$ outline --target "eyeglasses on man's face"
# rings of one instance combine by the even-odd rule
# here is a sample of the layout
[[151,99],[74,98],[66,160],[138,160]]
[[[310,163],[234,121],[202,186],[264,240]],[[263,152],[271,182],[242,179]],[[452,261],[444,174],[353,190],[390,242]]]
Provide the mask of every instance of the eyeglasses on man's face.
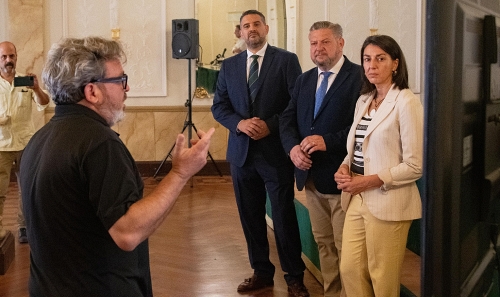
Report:
[[118,77],[104,78],[92,80],[91,83],[97,83],[95,82],[102,83],[121,83],[124,90],[126,90],[127,87],[128,75],[126,74],[123,75]]

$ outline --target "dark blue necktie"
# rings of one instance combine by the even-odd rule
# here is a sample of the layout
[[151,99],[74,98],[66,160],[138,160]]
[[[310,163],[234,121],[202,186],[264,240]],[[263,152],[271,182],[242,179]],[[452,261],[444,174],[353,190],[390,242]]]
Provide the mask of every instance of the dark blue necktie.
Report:
[[258,73],[259,67],[258,60],[259,56],[257,55],[253,55],[250,57],[254,59],[251,63],[249,72],[248,85],[250,101],[253,105],[257,92],[257,87]]
[[327,91],[328,85],[328,79],[332,72],[323,72],[323,79],[316,93],[315,100],[314,118],[317,114],[320,108]]

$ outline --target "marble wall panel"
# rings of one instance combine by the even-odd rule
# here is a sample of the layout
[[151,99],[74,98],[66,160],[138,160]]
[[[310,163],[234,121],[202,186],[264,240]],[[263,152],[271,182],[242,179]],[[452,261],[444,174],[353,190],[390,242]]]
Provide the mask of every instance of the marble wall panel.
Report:
[[43,46],[44,28],[43,0],[8,0],[9,18],[9,40],[14,43],[17,49],[18,59],[16,70],[22,73],[34,73],[39,77],[44,63],[44,50]]
[[[41,84],[41,71],[43,67],[44,59],[44,49],[43,45],[44,27],[43,0],[28,0],[24,1],[18,0],[9,0],[7,6],[9,19],[8,32],[9,40],[15,44],[18,56],[16,71],[23,74],[29,73],[33,73],[38,76],[38,80]],[[33,122],[36,129],[39,129],[45,122],[44,112],[39,112],[33,103]]]
[[[163,160],[170,150],[175,142],[177,135],[183,130],[184,124],[187,119],[187,112],[177,111],[179,112],[154,112],[155,130],[155,140],[156,160]],[[192,113],[192,122],[196,128],[201,130],[206,131],[212,127],[216,127],[216,131],[213,136],[209,150],[212,156],[216,160],[225,160],[226,149],[227,145],[227,130],[222,126],[221,126],[214,120],[210,111],[197,111]],[[189,127],[185,128],[184,133],[187,140]],[[193,140],[197,138],[195,131],[191,130]]]
[[163,112],[154,112],[155,133],[154,137],[155,143],[155,152],[156,160],[163,160],[167,155],[170,150],[175,143],[177,135],[182,131],[186,115],[184,112],[172,112],[167,111]]
[[[120,138],[127,147],[136,161],[162,161],[170,150],[174,144],[177,136],[182,130],[188,113],[181,108],[162,108],[162,107],[142,109],[133,108],[127,108],[124,120],[111,128],[120,134]],[[215,127],[216,130],[212,138],[209,152],[215,160],[225,160],[227,145],[228,132],[226,128],[222,126],[214,120],[210,111],[207,107],[201,110],[192,112],[192,121],[197,129],[208,131],[211,127]],[[54,108],[50,107],[45,113],[40,113],[42,121],[48,122],[54,114]],[[198,138],[197,137],[193,128],[192,133],[192,139]],[[184,134],[187,140],[188,134],[188,130],[186,127]]]
[[213,127],[216,129],[211,141],[209,152],[215,160],[225,160],[227,147],[228,130],[222,125],[215,121],[210,111],[205,112],[197,112],[193,113],[193,122],[197,129],[202,129],[200,130],[207,131]]
[[155,126],[154,123],[154,113],[150,111],[144,112],[126,112],[126,115],[123,121],[119,122],[116,126],[117,127],[116,131],[120,134],[120,137],[127,147],[135,160],[146,161],[155,160],[154,137]]

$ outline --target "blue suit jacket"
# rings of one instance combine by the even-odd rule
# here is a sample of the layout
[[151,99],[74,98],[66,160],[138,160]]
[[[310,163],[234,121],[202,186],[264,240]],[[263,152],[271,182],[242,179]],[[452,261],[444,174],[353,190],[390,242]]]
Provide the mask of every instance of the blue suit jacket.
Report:
[[[253,115],[265,121],[271,133],[266,137],[255,142],[255,148],[260,150],[268,163],[274,166],[278,166],[290,161],[282,148],[279,133],[279,116],[287,106],[297,78],[301,73],[301,68],[297,56],[293,53],[268,45],[263,60],[258,79],[258,89],[253,108]],[[239,167],[243,166],[247,158],[250,142],[254,141],[245,134],[236,132],[236,127],[241,120],[251,118],[250,109],[250,102],[247,84],[247,50],[237,55],[224,60],[218,77],[216,90],[213,101],[212,112],[215,119],[229,130],[229,135],[227,153],[227,160],[232,164]]]
[[309,173],[311,173],[316,189],[323,194],[341,194],[334,182],[334,174],[338,169],[346,155],[346,140],[353,118],[356,102],[360,95],[362,68],[345,58],[344,63],[331,86],[328,90],[316,118],[314,119],[315,96],[318,79],[318,68],[316,67],[299,76],[289,105],[283,113],[280,122],[280,130],[282,142],[286,153],[289,153],[292,148],[297,145],[306,137],[312,135],[320,135],[324,138],[327,150],[314,152],[311,157],[313,162],[310,172],[295,168],[295,173],[297,188],[302,191]]

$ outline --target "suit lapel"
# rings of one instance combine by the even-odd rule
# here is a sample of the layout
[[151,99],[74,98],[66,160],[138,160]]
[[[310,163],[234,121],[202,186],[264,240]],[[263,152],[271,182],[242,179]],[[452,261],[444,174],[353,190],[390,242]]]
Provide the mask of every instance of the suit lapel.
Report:
[[[259,76],[257,82],[257,93],[259,92],[260,88],[265,80],[270,68],[275,55],[275,50],[272,46],[268,45],[268,46],[265,53],[262,64],[260,68]],[[258,100],[260,96],[257,96],[255,100]]]
[[[346,61],[334,80],[327,93],[325,99],[327,99],[327,103],[328,102],[330,98],[339,88],[342,84],[348,77],[351,73],[347,70],[350,68],[350,64],[348,68],[346,64],[347,63],[347,59]],[[346,68],[347,69],[342,69],[342,68]]]
[[247,110],[249,110],[250,106],[250,101],[248,89],[247,78],[247,56],[248,56],[246,51],[243,51],[245,52],[237,56],[236,65],[235,65],[237,69],[236,72],[237,77],[235,80],[239,85],[237,89],[241,91],[242,95],[238,97],[243,98],[243,100]]
[[315,95],[317,86],[318,75],[317,72],[317,68],[316,68],[312,71],[308,72],[308,77],[304,80],[308,80],[303,85],[307,88],[302,91],[306,94],[310,94],[307,98],[308,100],[301,106],[306,106],[303,108],[306,108],[305,113],[306,116],[308,121],[307,125],[311,126],[311,123],[314,122]]

